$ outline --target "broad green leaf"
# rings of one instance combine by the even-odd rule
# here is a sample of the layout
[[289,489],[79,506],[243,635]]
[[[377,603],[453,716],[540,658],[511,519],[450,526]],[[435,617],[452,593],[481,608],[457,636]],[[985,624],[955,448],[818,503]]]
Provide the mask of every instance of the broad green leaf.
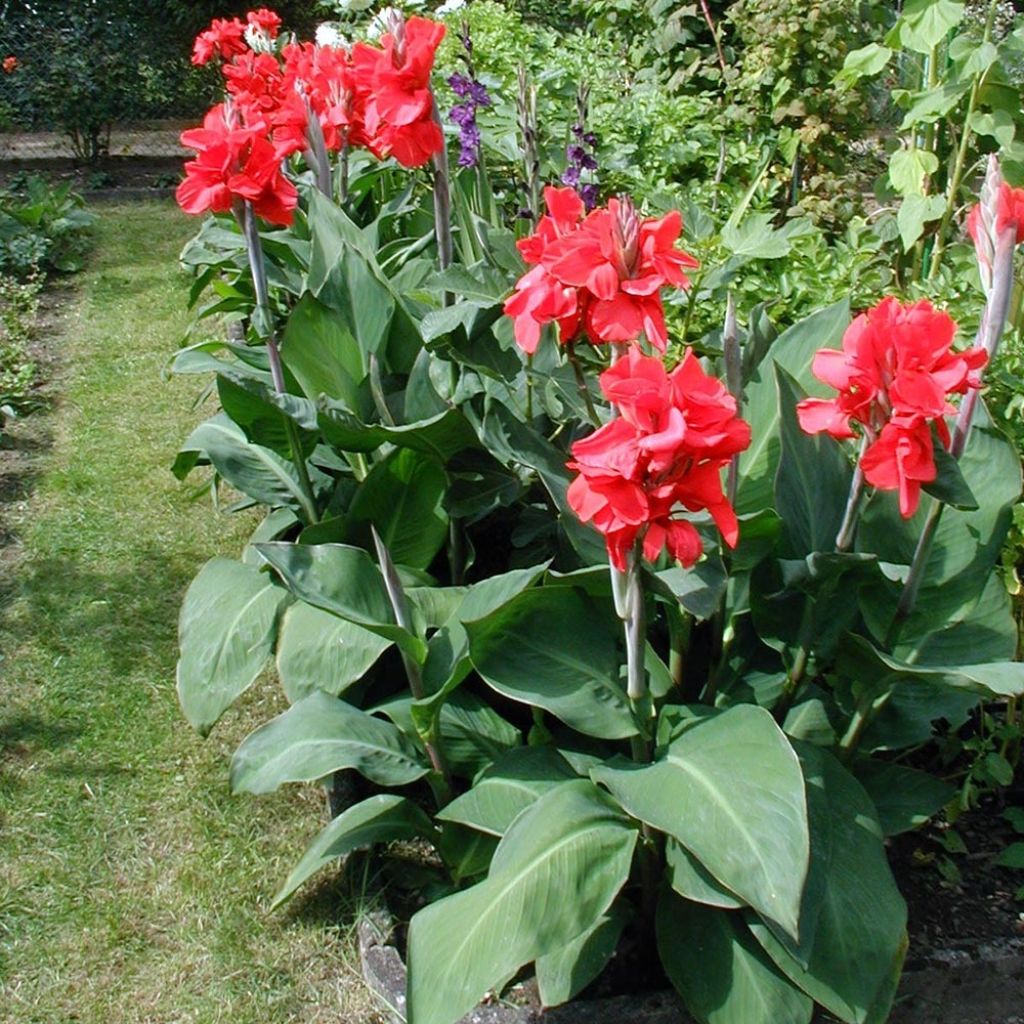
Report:
[[481,831],[502,837],[517,816],[545,793],[577,775],[568,763],[552,746],[517,747],[500,756],[482,775],[470,790],[445,806],[437,815],[441,820],[457,822]]
[[371,452],[386,443],[432,456],[444,465],[455,453],[479,444],[475,432],[460,411],[450,409],[418,422],[392,426],[381,424],[367,425],[337,403],[322,399],[319,404],[319,423],[326,439],[344,451]]
[[1016,842],[1011,844],[1001,852],[995,862],[996,866],[1017,870],[1024,870],[1024,842]]
[[684,900],[670,890],[664,890],[659,901],[657,916],[657,938],[660,957],[672,983],[682,996],[688,1009],[705,1024],[809,1024],[814,1004],[780,972],[752,937],[739,915]]
[[[930,124],[945,116],[957,106],[970,87],[970,80],[966,81],[950,81],[937,88],[928,90],[914,95],[913,101],[906,113],[900,127],[901,132],[925,124]],[[917,194],[922,194],[919,189]]]
[[637,832],[619,810],[587,780],[576,780],[549,792],[518,817],[498,846],[486,881],[431,904],[414,916],[409,926],[407,1019],[410,1024],[454,1024],[490,990],[506,983],[523,965],[564,948],[601,919],[628,878]]
[[[953,0],[906,0],[901,16],[892,33],[903,46],[922,54],[929,54],[964,17],[964,3]],[[886,43],[893,45],[887,37]]]
[[903,196],[924,194],[924,180],[938,169],[939,162],[937,156],[929,150],[921,149],[899,149],[890,157],[889,172],[889,179],[895,189]]
[[707,556],[688,570],[677,566],[653,573],[651,584],[659,596],[674,598],[682,608],[700,620],[706,620],[718,611],[728,582],[724,567],[720,558],[716,556]]
[[383,842],[433,837],[435,832],[428,817],[421,808],[408,799],[391,794],[379,794],[350,807],[319,832],[290,873],[270,906],[275,909],[292,896],[297,889],[322,868],[358,849],[368,848]]
[[986,698],[1017,697],[1024,695],[1024,663],[1011,661],[974,665],[945,666],[908,664],[878,650],[866,638],[850,635],[840,647],[840,670],[854,679],[873,678],[890,687],[906,680],[931,682],[954,689],[970,691]]
[[220,475],[231,485],[254,500],[273,506],[283,505],[295,508],[304,508],[305,500],[294,466],[271,449],[249,442],[239,428],[225,417],[217,416],[199,425],[186,440],[183,450],[203,452]]
[[978,503],[964,478],[957,460],[949,453],[933,424],[932,428],[933,444],[933,456],[936,468],[936,479],[922,486],[924,491],[940,501],[962,511],[974,511],[978,509]]
[[536,975],[542,1006],[551,1007],[568,1002],[598,976],[614,954],[623,929],[629,921],[630,914],[614,905],[598,922],[562,949],[538,958],[536,964]]
[[305,294],[290,313],[282,341],[281,358],[299,384],[307,398],[315,402],[322,396],[341,402],[349,412],[364,410],[368,396],[360,394],[360,385],[366,378],[367,369],[358,345],[341,314],[320,303],[310,294]]
[[836,76],[836,81],[846,88],[852,87],[862,77],[872,76],[884,69],[891,57],[893,52],[889,47],[874,43],[865,46],[847,53],[842,69]]
[[460,887],[464,881],[470,879],[479,880],[488,871],[499,841],[497,837],[483,833],[454,822],[442,823],[440,841],[438,848],[456,886]]
[[784,732],[793,739],[798,739],[826,747],[834,745],[836,741],[836,734],[824,704],[820,699],[812,698],[792,707],[787,714],[783,727]]
[[[522,740],[520,732],[479,697],[469,692],[460,692],[453,695],[440,707],[439,716],[440,741],[448,766],[452,772],[461,777],[472,779],[510,749],[519,745]],[[373,711],[385,714],[408,735],[421,735],[430,721],[429,716],[422,722],[416,715],[417,704],[409,697],[397,697],[377,706]]]
[[1016,129],[1016,123],[1012,114],[1004,110],[995,110],[991,112],[974,111],[970,120],[970,126],[977,134],[992,137],[1003,147],[1008,147],[1012,145],[1015,139]]
[[928,773],[900,765],[872,759],[860,759],[853,766],[858,780],[872,799],[883,834],[889,836],[912,830],[924,824],[952,799],[956,789],[948,783]]
[[315,408],[306,399],[290,395],[278,395],[266,383],[228,371],[219,372],[216,379],[218,397],[223,411],[240,427],[251,442],[270,448],[287,460],[291,457],[287,427],[287,418],[299,425],[303,450],[308,454],[315,444],[315,436],[309,431],[316,428]]
[[927,196],[909,195],[902,200],[897,215],[897,222],[904,251],[908,252],[922,235],[926,223],[940,219],[945,211],[945,198],[940,195]]
[[780,450],[779,429],[780,415],[774,369],[775,363],[790,373],[812,395],[827,396],[831,391],[815,379],[810,369],[813,357],[820,348],[840,348],[843,334],[850,323],[849,301],[844,299],[811,315],[791,327],[776,339],[756,371],[746,391],[743,416],[752,426],[752,443],[740,458],[740,481],[736,505],[738,514],[757,513],[772,506],[773,486]]
[[722,232],[721,239],[722,243],[727,250],[736,255],[764,259],[777,259],[789,254],[791,246],[785,233],[772,228],[773,214],[756,212],[747,215],[739,226],[727,224]]
[[625,691],[619,683],[619,658],[615,641],[614,620],[605,609],[577,591],[566,587],[546,587],[524,592],[485,618],[466,624],[472,664],[488,684],[506,697],[547,710],[575,729],[597,738],[618,739],[636,734]]
[[267,793],[288,782],[314,781],[341,769],[354,768],[373,782],[383,786],[404,785],[424,776],[429,770],[419,762],[419,754],[398,728],[323,692],[314,692],[248,736],[233,755],[231,763],[231,787],[234,792]]
[[409,449],[397,449],[376,464],[359,487],[349,509],[346,522],[352,541],[372,545],[370,526],[374,527],[395,564],[426,569],[447,537],[448,517],[442,505],[446,482],[444,470],[434,459]]
[[659,759],[649,766],[604,766],[591,771],[594,780],[606,786],[629,813],[681,842],[719,883],[796,937],[809,853],[807,809],[803,778],[794,749],[766,710],[750,705],[738,705],[686,727]]
[[317,689],[337,697],[360,679],[392,642],[350,621],[298,600],[288,609],[282,620],[276,658],[278,675],[285,693],[293,704]]
[[179,658],[176,671],[177,692],[185,717],[193,727],[203,734],[207,733],[220,716],[254,681],[269,659],[277,632],[280,609],[287,599],[286,594],[268,575],[242,563],[223,558],[214,558],[205,564],[190,585],[185,595],[179,618]]
[[747,905],[718,883],[714,878],[683,845],[670,837],[666,839],[665,855],[666,859],[667,877],[673,890],[688,900],[724,909],[740,909]]
[[872,1019],[883,1020],[892,996],[892,981],[906,951],[906,907],[892,877],[872,802],[859,784],[830,754],[809,744],[799,744],[799,753],[806,777],[811,824],[811,862],[805,918],[813,923],[813,935],[801,935],[802,954],[807,958],[802,964],[763,922],[751,919],[751,931],[779,968],[817,1002],[849,1024],[865,1024]]
[[812,552],[833,552],[848,500],[852,470],[838,443],[826,434],[807,434],[800,427],[796,410],[797,402],[805,397],[802,389],[785,369],[775,364],[779,403],[781,450],[775,482],[775,509],[783,520],[784,557],[804,557]]
[[304,545],[285,542],[272,542],[253,545],[259,554],[280,574],[289,590],[301,600],[353,622],[384,638],[395,641],[411,656],[421,663],[426,655],[426,643],[394,623],[394,616],[381,572],[365,550],[341,544]]

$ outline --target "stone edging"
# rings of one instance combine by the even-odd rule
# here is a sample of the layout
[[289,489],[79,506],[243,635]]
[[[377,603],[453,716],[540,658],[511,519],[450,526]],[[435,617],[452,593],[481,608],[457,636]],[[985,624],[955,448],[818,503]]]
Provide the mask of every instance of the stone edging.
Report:
[[[904,972],[890,1024],[1024,1024],[1024,938],[981,944],[971,950],[944,950],[920,959]],[[672,992],[660,992],[641,997],[621,997],[572,1003],[540,1013],[527,1007],[481,1006],[467,1014],[458,1024],[695,1024]],[[397,948],[389,943],[393,922],[386,912],[376,912],[363,919],[357,928],[363,977],[381,1006],[389,1024],[404,1024],[406,969]]]

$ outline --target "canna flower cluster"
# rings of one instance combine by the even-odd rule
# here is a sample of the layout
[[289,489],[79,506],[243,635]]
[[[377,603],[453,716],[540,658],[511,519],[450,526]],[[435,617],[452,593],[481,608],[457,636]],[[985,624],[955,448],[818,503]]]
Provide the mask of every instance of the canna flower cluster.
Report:
[[1011,248],[1024,242],[1024,189],[1010,187],[1002,178],[997,164],[993,163],[981,192],[981,201],[973,206],[967,218],[967,231],[975,246],[981,280],[986,294],[991,291],[997,249],[1000,237],[1011,228],[1014,233]]
[[696,259],[675,247],[682,228],[681,215],[676,210],[659,219],[641,219],[629,198],[611,199],[607,205],[586,214],[584,203],[574,189],[547,187],[543,193],[548,213],[539,221],[535,233],[517,243],[525,262],[533,266],[517,283],[515,293],[505,302],[504,311],[513,319],[516,342],[526,353],[535,353],[543,326],[557,322],[561,343],[568,344],[585,334],[591,343],[634,343],[643,335],[658,351],[665,351],[667,336],[660,290],[667,286],[685,288],[689,283],[685,270],[698,266]]
[[905,306],[891,296],[854,320],[844,335],[842,350],[820,350],[811,366],[816,377],[840,392],[834,399],[806,398],[796,406],[800,425],[806,433],[826,432],[839,440],[856,437],[855,424],[866,441],[860,464],[867,482],[878,489],[898,491],[900,515],[910,518],[918,507],[921,488],[937,477],[933,451],[932,426],[948,449],[950,438],[945,417],[957,412],[947,397],[981,387],[980,373],[988,358],[984,350],[975,346],[959,353],[952,346],[957,324],[945,313],[935,310],[926,299]]
[[719,380],[706,374],[691,350],[670,374],[659,357],[644,356],[634,347],[600,376],[600,387],[620,415],[572,446],[569,468],[579,473],[568,488],[568,502],[581,521],[590,522],[603,533],[612,566],[625,572],[629,553],[639,541],[645,558],[653,562],[664,549],[685,568],[693,565],[702,555],[703,545],[696,527],[682,514],[707,510],[728,545],[736,546],[739,522],[722,488],[721,472],[733,456],[750,446],[750,426],[737,415],[737,403]]
[[18,68],[19,64],[18,58],[14,55],[9,55],[3,59],[1,66],[4,73],[9,74],[13,73]]
[[186,179],[178,191],[178,203],[191,214],[230,209],[232,198],[251,201],[255,192],[272,223],[289,224],[294,206],[294,188],[280,172],[282,162],[296,152],[339,151],[345,147],[365,147],[380,159],[392,157],[407,167],[421,166],[444,147],[443,135],[435,117],[430,80],[435,52],[445,33],[444,25],[421,17],[406,19],[391,11],[385,16],[389,28],[377,46],[359,42],[349,51],[342,47],[291,42],[272,53],[281,23],[276,13],[262,8],[247,15],[247,21],[218,19],[196,39],[193,62],[200,64],[221,56],[228,101],[210,111],[202,128],[183,133],[182,144],[197,151],[198,159],[186,164]]

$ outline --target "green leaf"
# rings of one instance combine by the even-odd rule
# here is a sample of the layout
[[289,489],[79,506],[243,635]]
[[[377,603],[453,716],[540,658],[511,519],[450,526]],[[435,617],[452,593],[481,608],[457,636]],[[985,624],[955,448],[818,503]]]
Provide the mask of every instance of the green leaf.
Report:
[[232,757],[230,775],[232,792],[267,793],[287,782],[314,781],[341,769],[354,768],[373,782],[383,786],[403,785],[423,777],[429,770],[420,763],[416,749],[395,726],[321,692],[314,692],[246,737]]
[[908,664],[880,651],[863,637],[849,635],[840,647],[840,669],[851,678],[884,681],[887,688],[907,680],[932,682],[955,689],[969,691],[987,698],[1024,696],[1024,663],[1011,661],[974,665],[945,666]]
[[883,834],[887,837],[914,829],[925,823],[950,801],[955,794],[955,787],[930,774],[903,766],[872,759],[861,759],[854,764],[856,777],[872,800]]
[[177,692],[185,717],[193,727],[206,734],[221,715],[255,680],[269,659],[277,632],[279,612],[287,597],[268,575],[242,563],[223,558],[214,558],[205,564],[190,585],[185,595],[179,618],[179,657],[176,673]]
[[576,773],[560,754],[550,746],[513,748],[501,756],[485,771],[470,791],[458,797],[442,809],[437,816],[441,820],[457,822],[478,830],[498,836],[504,835],[516,817],[545,793],[576,777]]
[[670,743],[661,759],[648,766],[598,767],[590,775],[608,788],[630,814],[671,836],[687,848],[717,881],[795,937],[809,854],[808,823],[803,778],[795,752],[767,710],[749,705],[739,705],[690,725]]
[[345,451],[356,452],[371,452],[386,443],[432,456],[443,465],[457,452],[479,445],[475,432],[460,411],[450,409],[422,421],[396,426],[379,424],[367,425],[337,403],[326,399],[319,402],[319,423],[325,437],[330,443]]
[[669,837],[666,841],[665,853],[668,880],[673,890],[688,900],[724,909],[740,909],[746,906],[745,902],[737,897],[720,884],[683,845]]
[[358,345],[341,315],[319,302],[310,294],[305,294],[289,315],[282,341],[281,358],[309,400],[316,401],[322,396],[341,402],[349,411],[361,411],[369,397],[360,393],[360,384],[366,379],[367,369]]
[[836,76],[836,82],[846,88],[852,87],[862,77],[873,76],[883,70],[892,56],[893,51],[889,47],[874,43],[865,46],[847,53],[842,69]]
[[1015,842],[1002,851],[994,863],[998,866],[1016,870],[1024,870],[1024,842]]
[[248,442],[241,430],[225,417],[217,416],[199,425],[186,440],[184,448],[204,452],[219,474],[231,485],[253,499],[271,506],[281,505],[297,508],[304,507],[305,500],[294,466],[270,449]]
[[905,115],[900,127],[902,132],[923,124],[931,124],[950,113],[959,103],[970,87],[970,80],[966,81],[950,81],[937,88],[915,94],[913,102]]
[[682,996],[688,1010],[705,1024],[809,1024],[814,1004],[780,972],[751,936],[740,916],[684,900],[670,890],[664,890],[659,901],[656,922],[659,954],[671,981]]
[[427,815],[409,799],[390,794],[379,794],[350,807],[321,830],[299,860],[274,898],[271,909],[275,909],[292,896],[297,889],[322,868],[358,849],[368,848],[383,842],[433,837],[435,832]]
[[800,427],[796,410],[796,403],[804,397],[803,390],[785,369],[776,364],[775,369],[779,400],[781,451],[775,483],[775,509],[783,520],[784,556],[802,557],[815,552],[830,552],[834,550],[836,537],[841,526],[848,498],[852,471],[849,463],[838,443],[826,434],[807,434]]
[[747,215],[739,227],[728,223],[722,231],[721,240],[724,247],[734,255],[765,259],[777,259],[789,254],[791,246],[784,232],[773,229],[771,225],[775,215],[771,213],[754,212]]
[[278,675],[285,693],[292,704],[316,690],[337,696],[360,680],[392,642],[350,621],[299,600],[288,609],[282,620],[276,658]]
[[823,702],[819,699],[814,698],[805,701],[791,708],[786,716],[783,728],[784,732],[793,739],[798,739],[827,747],[834,745],[836,741],[836,735]]
[[289,590],[299,599],[364,627],[377,635],[396,642],[411,656],[421,664],[426,656],[426,643],[394,623],[394,616],[381,572],[366,552],[361,548],[338,544],[303,545],[286,542],[270,542],[252,545],[258,552],[281,576]]
[[395,564],[426,569],[447,537],[448,518],[442,504],[446,483],[445,471],[434,459],[411,450],[399,448],[376,464],[359,487],[349,509],[346,522],[351,541],[371,544],[370,526],[374,526]]
[[746,391],[743,416],[752,426],[752,444],[740,457],[740,481],[736,506],[739,514],[756,513],[773,506],[773,488],[780,448],[779,432],[780,414],[774,368],[776,364],[787,370],[808,393],[824,397],[830,390],[815,379],[811,371],[812,356],[821,348],[840,348],[843,334],[850,323],[849,301],[845,299],[811,315],[791,327],[776,339],[756,371]]
[[894,188],[903,196],[924,194],[924,180],[938,169],[939,164],[938,157],[933,153],[924,149],[899,149],[890,157],[889,178]]
[[576,780],[549,792],[518,818],[497,847],[486,881],[427,906],[413,917],[409,929],[407,1017],[409,1024],[453,1024],[476,1005],[486,992],[507,982],[524,964],[560,950],[601,920],[628,877],[637,833],[620,811],[587,780]]
[[942,218],[945,208],[945,199],[940,195],[927,196],[909,195],[902,200],[897,215],[897,221],[904,250],[907,253],[924,233],[924,224]]
[[923,485],[923,490],[938,500],[957,509],[965,511],[975,511],[980,507],[961,471],[958,461],[949,453],[933,425],[932,429],[933,441],[933,453],[937,474],[935,480]]
[[728,582],[724,566],[720,558],[709,555],[688,570],[677,566],[648,575],[645,571],[645,577],[657,595],[676,601],[680,606],[699,620],[710,619],[718,610]]
[[466,625],[472,664],[487,683],[506,697],[548,710],[570,726],[590,736],[609,739],[626,738],[636,733],[625,692],[619,683],[619,663],[612,617],[600,606],[577,591],[566,587],[546,587],[524,592],[488,616]]
[[807,743],[797,745],[806,777],[811,826],[811,865],[801,929],[800,959],[763,922],[751,920],[751,931],[783,973],[826,1009],[850,1024],[884,1021],[894,992],[893,976],[898,973],[906,948],[906,908],[892,877],[872,802],[857,781],[828,753]]
[[893,31],[904,46],[921,54],[929,54],[934,47],[944,40],[948,33],[960,23],[964,14],[964,3],[953,0],[907,0],[904,6],[902,15]]
[[614,905],[598,922],[560,950],[536,959],[536,975],[542,1006],[551,1007],[568,1002],[598,976],[614,954],[623,929],[630,919],[630,914]]

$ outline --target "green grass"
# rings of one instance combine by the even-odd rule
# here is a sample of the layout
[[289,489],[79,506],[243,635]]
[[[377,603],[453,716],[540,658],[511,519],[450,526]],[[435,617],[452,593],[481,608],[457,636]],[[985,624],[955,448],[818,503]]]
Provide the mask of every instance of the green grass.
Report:
[[237,554],[253,520],[216,514],[207,502],[193,503],[167,469],[182,438],[210,409],[191,408],[202,382],[193,377],[164,382],[160,376],[186,325],[186,280],[176,269],[176,254],[196,225],[167,203],[102,208],[95,255],[74,296],[59,339],[64,365],[52,414],[16,425],[26,439],[52,436],[52,449],[38,458],[39,478],[17,517],[21,548],[0,590],[0,1020],[13,1024],[168,1022],[366,1022],[372,1015],[358,975],[351,934],[355,904],[328,884],[284,913],[270,914],[266,905],[291,863],[324,820],[322,795],[312,787],[261,798],[229,796],[226,760],[243,736],[280,706],[273,685],[260,686],[203,741],[191,731],[178,710],[173,681],[177,613],[183,591],[203,561],[216,554]]

